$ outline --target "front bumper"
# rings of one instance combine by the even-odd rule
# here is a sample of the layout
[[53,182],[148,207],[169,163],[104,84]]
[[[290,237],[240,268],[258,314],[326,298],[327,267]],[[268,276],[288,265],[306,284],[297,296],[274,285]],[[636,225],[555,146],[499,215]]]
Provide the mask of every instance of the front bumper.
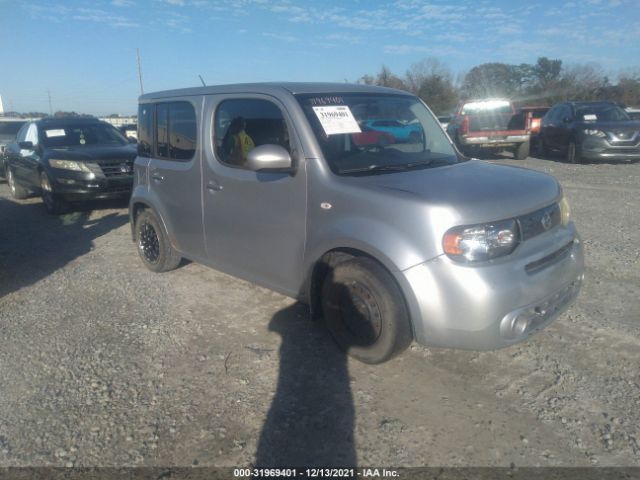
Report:
[[133,175],[123,175],[115,177],[90,178],[85,174],[77,172],[68,172],[60,173],[57,169],[55,174],[51,175],[51,179],[55,192],[64,198],[69,201],[79,201],[93,199],[123,198],[131,194],[133,183]]
[[573,225],[558,227],[523,243],[509,256],[494,262],[472,266],[457,263],[444,255],[401,272],[397,277],[409,307],[416,341],[424,345],[477,350],[489,350],[508,346],[523,340],[546,326],[572,303],[580,290],[584,269],[584,256],[583,247]]
[[607,160],[611,159],[628,160],[640,160],[640,142],[634,145],[633,142],[615,142],[611,143],[605,139],[589,137],[584,137],[580,150],[580,156],[585,159],[590,160]]

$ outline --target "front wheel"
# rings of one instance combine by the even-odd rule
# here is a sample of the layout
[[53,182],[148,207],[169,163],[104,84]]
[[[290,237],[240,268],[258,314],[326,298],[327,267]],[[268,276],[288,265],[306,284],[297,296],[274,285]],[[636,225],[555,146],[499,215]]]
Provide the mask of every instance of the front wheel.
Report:
[[157,216],[150,210],[145,210],[138,215],[135,225],[135,236],[138,252],[145,266],[150,270],[156,272],[164,272],[175,269],[181,261],[181,257],[178,253],[171,245],[165,232],[160,223]]
[[43,203],[48,213],[56,215],[64,212],[66,208],[66,203],[59,195],[54,192],[51,182],[45,171],[40,173],[40,186]]
[[568,163],[579,163],[581,159],[580,156],[579,148],[574,139],[570,139],[567,151],[567,159]]
[[390,274],[380,265],[370,258],[360,257],[337,264],[324,280],[322,292],[322,306],[326,325],[339,346],[351,356],[365,363],[374,364],[383,362],[407,348],[412,339],[409,316],[401,291]]
[[28,197],[28,190],[16,183],[11,167],[7,166],[5,176],[11,192],[11,195],[16,199],[24,199]]

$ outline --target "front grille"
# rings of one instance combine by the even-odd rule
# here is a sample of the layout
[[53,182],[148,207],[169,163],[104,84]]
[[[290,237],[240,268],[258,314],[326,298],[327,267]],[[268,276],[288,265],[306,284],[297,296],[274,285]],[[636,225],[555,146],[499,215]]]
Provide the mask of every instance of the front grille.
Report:
[[639,132],[634,130],[614,130],[609,133],[613,136],[613,140],[628,141],[633,140],[637,137]]
[[516,218],[520,228],[522,242],[525,241],[549,230],[560,224],[561,220],[561,215],[559,205],[556,203],[536,211]]
[[107,159],[103,160],[98,160],[97,162],[101,169],[103,173],[106,177],[116,177],[131,176],[133,172],[133,159]]

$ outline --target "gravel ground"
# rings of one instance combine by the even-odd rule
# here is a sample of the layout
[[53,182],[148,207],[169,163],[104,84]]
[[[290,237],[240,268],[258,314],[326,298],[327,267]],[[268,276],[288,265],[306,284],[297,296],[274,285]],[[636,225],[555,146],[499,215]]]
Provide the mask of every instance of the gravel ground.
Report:
[[520,162],[505,158],[494,161],[550,172],[562,182],[587,250],[587,270],[584,288],[575,305],[548,328],[528,342],[499,351],[479,353],[413,346],[403,355],[381,366],[366,366],[341,355],[322,327],[311,321],[304,306],[278,294],[190,262],[167,274],[153,274],[143,267],[131,242],[126,204],[93,204],[83,211],[56,217],[46,215],[39,199],[12,201],[5,183],[0,186],[0,466],[162,466],[179,465],[245,466],[280,461],[290,464],[341,465],[446,466],[640,466],[640,199],[640,164],[569,165],[558,161],[529,158]]

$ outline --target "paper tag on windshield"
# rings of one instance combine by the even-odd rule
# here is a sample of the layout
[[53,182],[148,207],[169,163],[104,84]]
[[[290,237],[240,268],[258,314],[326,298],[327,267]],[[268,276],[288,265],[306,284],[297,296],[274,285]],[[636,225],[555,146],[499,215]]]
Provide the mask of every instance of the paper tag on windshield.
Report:
[[596,121],[597,119],[597,115],[593,114],[586,114],[582,116],[585,121]]
[[357,133],[361,133],[361,130],[358,124],[348,106],[314,106],[313,109],[327,135]]
[[53,129],[49,130],[45,130],[45,133],[48,138],[55,137],[65,136],[65,130],[63,129]]

